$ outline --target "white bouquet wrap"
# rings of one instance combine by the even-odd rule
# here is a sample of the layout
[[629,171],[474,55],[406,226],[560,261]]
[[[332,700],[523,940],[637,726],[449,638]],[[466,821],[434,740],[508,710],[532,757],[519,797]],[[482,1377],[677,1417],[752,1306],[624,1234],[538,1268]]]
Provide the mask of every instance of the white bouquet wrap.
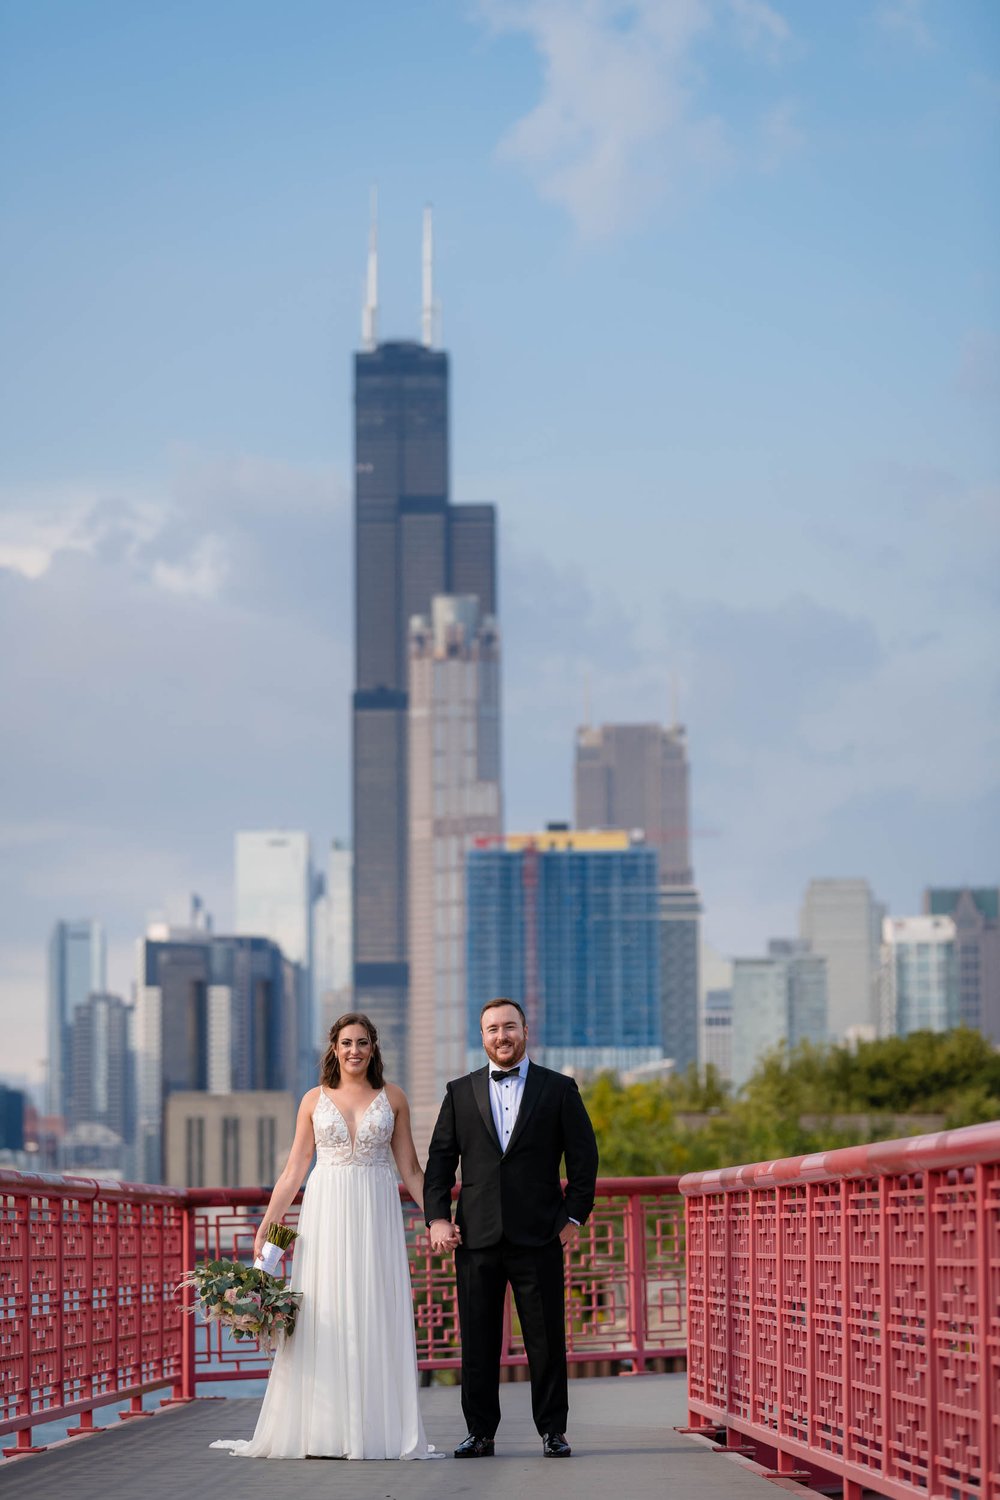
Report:
[[254,1268],[263,1270],[267,1273],[273,1275],[277,1274],[277,1269],[284,1254],[284,1247],[269,1241],[264,1244],[261,1254],[254,1260]]
[[280,1224],[272,1224],[268,1226],[267,1235],[260,1254],[254,1261],[254,1269],[263,1270],[267,1275],[276,1276],[280,1262],[286,1250],[290,1248],[297,1236],[297,1231],[290,1227]]

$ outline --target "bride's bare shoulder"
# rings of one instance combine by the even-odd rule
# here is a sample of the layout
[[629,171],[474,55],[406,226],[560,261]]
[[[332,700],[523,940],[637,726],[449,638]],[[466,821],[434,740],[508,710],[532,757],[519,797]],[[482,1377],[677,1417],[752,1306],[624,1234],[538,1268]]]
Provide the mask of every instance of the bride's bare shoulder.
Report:
[[405,1093],[399,1085],[387,1081],[384,1085],[386,1096],[395,1113],[402,1108],[408,1108],[408,1102]]

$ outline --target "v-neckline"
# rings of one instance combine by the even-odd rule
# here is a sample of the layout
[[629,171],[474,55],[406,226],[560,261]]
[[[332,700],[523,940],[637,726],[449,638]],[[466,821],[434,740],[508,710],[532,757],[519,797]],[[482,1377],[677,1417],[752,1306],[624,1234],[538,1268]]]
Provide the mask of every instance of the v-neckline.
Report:
[[367,1116],[374,1104],[384,1091],[384,1087],[378,1090],[358,1120],[353,1137],[351,1133],[350,1126],[346,1117],[326,1089],[322,1089],[323,1095],[335,1110],[346,1128],[350,1142],[352,1155],[354,1154],[357,1135]]

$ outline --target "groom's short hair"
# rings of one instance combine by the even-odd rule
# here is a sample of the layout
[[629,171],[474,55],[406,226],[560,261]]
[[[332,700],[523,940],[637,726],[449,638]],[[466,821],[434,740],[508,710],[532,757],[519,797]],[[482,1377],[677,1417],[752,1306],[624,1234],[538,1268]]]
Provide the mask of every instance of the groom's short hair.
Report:
[[526,1025],[526,1016],[522,1007],[518,1002],[506,997],[498,997],[488,1001],[481,1006],[480,1019],[481,1028],[484,1015],[488,1010],[507,1005],[512,1006],[520,1015],[522,1023]]

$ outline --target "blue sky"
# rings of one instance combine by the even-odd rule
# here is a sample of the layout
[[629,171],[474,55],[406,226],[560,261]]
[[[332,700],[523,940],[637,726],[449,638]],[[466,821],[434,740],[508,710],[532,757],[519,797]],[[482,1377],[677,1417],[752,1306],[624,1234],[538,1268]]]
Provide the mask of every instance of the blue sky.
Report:
[[794,926],[811,875],[864,874],[896,911],[915,910],[925,883],[996,882],[1000,802],[997,653],[1000,346],[1000,12],[991,0],[656,0],[316,3],[2,4],[0,617],[7,644],[0,671],[10,735],[0,809],[0,1002],[9,1071],[34,1073],[43,1054],[44,941],[57,916],[97,915],[110,929],[113,985],[128,992],[134,940],[151,912],[177,911],[192,888],[228,923],[233,830],[274,824],[309,827],[318,844],[348,831],[350,642],[350,357],[358,342],[370,184],[379,184],[382,336],[418,334],[421,207],[434,203],[443,342],[453,357],[453,498],[496,501],[501,516],[507,814],[513,828],[571,814],[571,751],[588,673],[595,720],[665,718],[675,675],[693,756],[695,856],[710,941],[725,952],[751,952]]

